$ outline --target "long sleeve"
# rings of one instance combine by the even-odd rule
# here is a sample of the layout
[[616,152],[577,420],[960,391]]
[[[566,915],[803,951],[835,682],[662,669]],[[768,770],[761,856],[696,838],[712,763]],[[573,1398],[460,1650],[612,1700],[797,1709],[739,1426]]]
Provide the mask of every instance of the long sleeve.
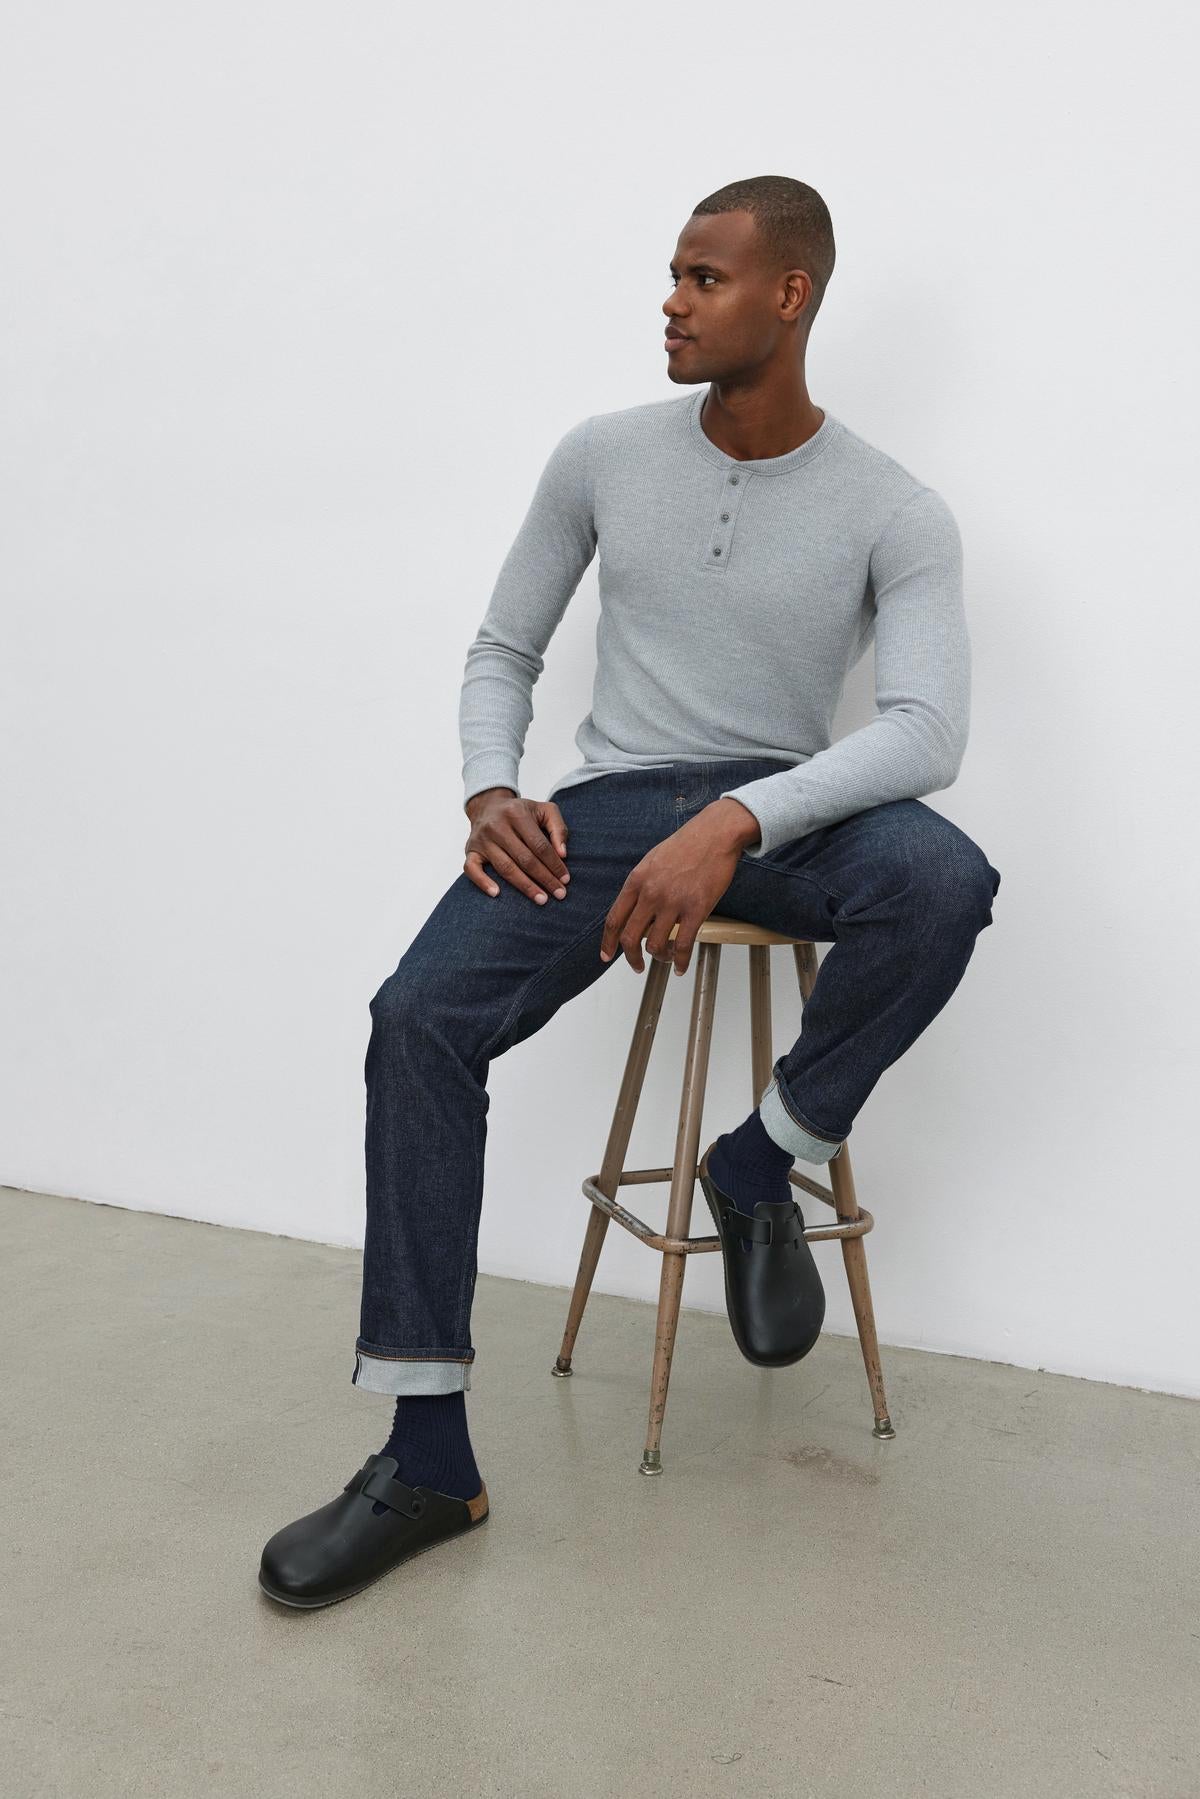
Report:
[[487,611],[467,654],[459,708],[459,728],[463,759],[464,803],[483,789],[502,785],[518,790],[518,771],[532,714],[532,689],[544,667],[544,652],[596,549],[590,445],[590,417],[567,430],[552,452],[537,485],[529,510],[501,567]]
[[918,798],[951,785],[959,772],[968,737],[970,700],[970,646],[963,599],[961,537],[952,512],[936,490],[924,486],[892,514],[870,552],[868,586],[875,608],[876,718],[795,767],[724,791],[747,807],[760,822],[760,841],[745,852],[753,857],[767,855],[781,844],[872,806],[906,798]]

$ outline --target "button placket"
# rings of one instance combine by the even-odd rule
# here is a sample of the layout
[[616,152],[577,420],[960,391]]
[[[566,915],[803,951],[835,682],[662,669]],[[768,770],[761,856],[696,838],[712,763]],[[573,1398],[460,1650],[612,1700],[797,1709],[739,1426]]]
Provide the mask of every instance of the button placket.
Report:
[[734,469],[726,477],[719,500],[717,513],[702,555],[702,564],[712,572],[723,572],[728,563],[733,533],[740,504],[747,489],[749,477]]

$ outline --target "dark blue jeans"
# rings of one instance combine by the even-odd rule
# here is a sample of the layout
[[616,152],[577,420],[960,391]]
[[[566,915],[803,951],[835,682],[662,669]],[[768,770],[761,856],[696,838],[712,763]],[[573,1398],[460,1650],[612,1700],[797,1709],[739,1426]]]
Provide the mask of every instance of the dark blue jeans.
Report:
[[[500,891],[492,898],[462,873],[446,891],[370,1004],[372,1024],[366,1056],[366,1224],[360,1328],[352,1383],[383,1394],[442,1393],[469,1387],[474,1351],[469,1337],[482,1197],[490,1061],[542,1028],[563,1004],[627,961],[620,951],[607,964],[598,957],[603,923],[630,871],[645,854],[730,786],[789,766],[778,759],[738,758],[609,773],[553,794],[569,827],[567,898],[537,904],[485,865]],[[782,846],[762,859],[743,854],[714,914],[738,917],[795,936],[830,943],[803,1011],[801,1036],[776,1062],[759,1110],[768,1133],[802,1159],[822,1163],[836,1153],[879,1078],[939,1012],[960,982],[1001,878],[969,836],[919,800],[905,800],[869,808]]]

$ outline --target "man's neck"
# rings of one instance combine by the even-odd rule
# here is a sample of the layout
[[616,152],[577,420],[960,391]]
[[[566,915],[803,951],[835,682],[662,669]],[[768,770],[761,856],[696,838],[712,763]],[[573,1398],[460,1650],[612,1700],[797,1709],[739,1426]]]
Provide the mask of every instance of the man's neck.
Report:
[[710,385],[700,413],[700,425],[705,434],[720,450],[740,461],[769,458],[789,453],[810,439],[823,424],[826,414],[810,400],[802,370],[798,385],[791,384],[786,388],[727,389],[723,395],[715,382]]

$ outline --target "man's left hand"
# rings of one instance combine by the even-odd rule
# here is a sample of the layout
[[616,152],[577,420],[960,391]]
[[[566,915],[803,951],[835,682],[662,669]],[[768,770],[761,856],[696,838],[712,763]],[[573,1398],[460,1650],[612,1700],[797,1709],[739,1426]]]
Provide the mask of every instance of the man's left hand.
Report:
[[[698,929],[730,885],[743,849],[759,841],[759,822],[740,802],[725,796],[712,803],[654,848],[632,869],[605,920],[600,947],[601,960],[609,961],[620,946],[634,971],[643,972],[642,940],[650,957],[673,962],[677,976],[686,973]],[[669,934],[678,925],[674,940]]]

